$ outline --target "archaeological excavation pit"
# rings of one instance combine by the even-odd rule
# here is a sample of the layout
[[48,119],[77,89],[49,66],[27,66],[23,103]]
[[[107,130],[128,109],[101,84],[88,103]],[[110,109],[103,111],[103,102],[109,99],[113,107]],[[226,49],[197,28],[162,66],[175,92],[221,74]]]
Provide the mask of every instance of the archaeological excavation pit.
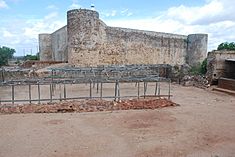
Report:
[[[109,66],[87,67],[79,68],[72,67],[68,68],[51,68],[48,76],[42,78],[12,79],[5,80],[1,82],[1,91],[0,96],[2,111],[7,113],[9,112],[5,110],[16,110],[11,112],[14,113],[29,112],[22,109],[25,107],[19,107],[17,104],[37,104],[34,109],[29,109],[35,112],[39,112],[37,108],[40,107],[38,104],[54,104],[57,109],[52,111],[39,111],[42,112],[60,112],[58,105],[62,103],[68,105],[60,111],[75,111],[79,112],[86,111],[102,111],[130,109],[152,109],[162,107],[167,101],[167,106],[171,106],[175,103],[170,102],[171,92],[171,83],[170,78],[171,66],[162,64],[156,64],[154,65],[131,65],[119,66],[115,65]],[[88,105],[92,100],[103,105],[96,107],[84,107],[87,109],[82,109],[82,107],[66,109],[68,108],[71,101],[81,105],[84,99]],[[137,106],[129,105],[134,103],[132,102],[128,102],[124,107],[122,102],[125,101],[132,101],[132,99],[136,102]],[[157,104],[148,106],[150,100]],[[122,105],[122,107],[114,106],[117,102]],[[139,100],[143,106],[137,105]],[[9,109],[9,108],[14,103],[13,108]],[[82,100],[80,101],[74,101],[76,100]],[[158,102],[163,102],[162,104]]]

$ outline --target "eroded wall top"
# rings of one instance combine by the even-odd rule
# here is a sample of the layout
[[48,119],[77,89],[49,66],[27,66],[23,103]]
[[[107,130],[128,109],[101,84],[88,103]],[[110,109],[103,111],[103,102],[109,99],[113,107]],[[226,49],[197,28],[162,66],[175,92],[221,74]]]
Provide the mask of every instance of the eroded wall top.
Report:
[[[160,64],[181,65],[187,63],[190,65],[194,65],[199,62],[200,62],[206,57],[207,49],[207,34],[192,34],[188,36],[166,33],[123,28],[107,26],[103,21],[99,19],[99,13],[93,10],[81,9],[75,9],[67,12],[67,25],[59,30],[51,34],[51,37],[48,36],[43,39],[40,47],[43,53],[42,56],[43,59],[50,59],[60,61],[67,61],[71,64],[77,66],[92,66],[114,64]],[[44,43],[47,37],[48,44]]]
[[172,64],[172,65],[185,63],[185,59],[187,47],[187,36],[181,35],[148,31],[144,31],[124,28],[113,27],[109,27],[104,24],[99,18],[98,12],[84,9],[74,10],[68,12],[68,23],[67,27],[68,31],[68,45],[69,63],[78,66],[92,66],[114,64]]

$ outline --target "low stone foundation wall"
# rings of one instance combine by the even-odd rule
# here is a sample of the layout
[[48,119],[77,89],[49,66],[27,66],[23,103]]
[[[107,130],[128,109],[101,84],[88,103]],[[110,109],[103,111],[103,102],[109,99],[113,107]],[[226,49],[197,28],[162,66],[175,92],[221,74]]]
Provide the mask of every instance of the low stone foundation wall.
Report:
[[67,63],[64,61],[37,61],[29,60],[31,61],[26,61],[19,67],[24,68],[29,68],[33,67],[38,68],[43,68],[51,65],[63,63]]
[[232,90],[234,90],[235,92],[235,79],[224,78],[220,78],[218,81],[218,87],[221,88]]

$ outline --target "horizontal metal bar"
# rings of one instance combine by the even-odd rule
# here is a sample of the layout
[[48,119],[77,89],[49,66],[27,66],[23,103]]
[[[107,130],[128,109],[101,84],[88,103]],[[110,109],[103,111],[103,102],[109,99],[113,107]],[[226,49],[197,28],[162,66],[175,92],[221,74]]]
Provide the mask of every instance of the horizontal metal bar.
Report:
[[[90,99],[90,97],[71,97],[73,98],[69,98],[63,99],[65,98],[59,99],[61,98],[46,99],[40,99],[41,102],[42,101],[47,101],[49,102],[50,100],[54,101],[52,100],[71,100],[75,99],[73,100],[78,99]],[[151,95],[146,95],[145,97],[164,97],[168,97],[168,95],[155,95],[157,96]],[[116,96],[116,98],[137,98],[137,96]],[[14,100],[14,102],[27,102],[30,100],[26,99],[24,100],[20,99],[22,100]],[[102,98],[115,98],[115,96],[102,96]],[[12,100],[1,100],[2,104],[4,102],[12,102]],[[92,97],[91,99],[100,99],[100,96],[94,96],[96,97]],[[37,99],[33,99],[30,101],[34,102],[38,102],[39,100]],[[144,97],[143,94],[142,96],[139,97]]]
[[127,83],[144,82],[170,82],[170,79],[164,78],[157,78],[153,79],[142,79],[125,80],[121,79],[113,80],[80,80],[73,79],[69,80],[55,80],[55,78],[52,82],[52,80],[38,82],[36,81],[26,81],[22,82],[16,81],[12,81],[1,83],[0,82],[0,86],[9,86],[13,85],[17,86],[22,85],[38,85],[38,84],[42,85],[59,84],[84,84],[92,82],[95,83],[114,83],[118,81],[121,83]]
[[[147,97],[170,97],[168,96],[173,97],[173,95],[145,95],[146,98]],[[144,97],[144,95],[142,96],[139,97]]]

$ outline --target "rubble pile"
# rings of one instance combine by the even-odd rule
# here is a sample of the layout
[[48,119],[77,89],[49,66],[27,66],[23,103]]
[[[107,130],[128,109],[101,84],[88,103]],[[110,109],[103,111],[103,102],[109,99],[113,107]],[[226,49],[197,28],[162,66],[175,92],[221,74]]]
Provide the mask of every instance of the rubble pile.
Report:
[[187,75],[183,77],[180,83],[184,86],[194,86],[199,88],[203,88],[204,89],[209,87],[209,83],[206,77],[205,76],[195,75],[193,76]]
[[0,108],[0,113],[2,114],[23,113],[58,113],[63,112],[61,113],[70,112],[95,112],[104,111],[125,110],[134,110],[149,109],[153,109],[166,107],[173,106],[178,106],[177,104],[167,99],[159,98],[161,99],[142,99],[124,100],[117,102],[114,101],[98,100],[70,101],[65,101],[53,103],[40,104],[8,105],[1,105]]

